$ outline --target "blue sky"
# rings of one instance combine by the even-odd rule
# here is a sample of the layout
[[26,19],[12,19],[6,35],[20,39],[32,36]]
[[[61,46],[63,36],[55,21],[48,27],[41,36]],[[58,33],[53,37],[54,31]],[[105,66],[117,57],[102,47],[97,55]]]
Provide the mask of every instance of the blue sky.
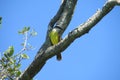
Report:
[[[117,6],[106,16],[87,34],[75,40],[63,53],[63,60],[59,62],[58,61],[57,62],[55,57],[51,58],[46,64],[41,71],[34,78],[34,80],[87,80],[120,80],[120,30],[120,23],[119,25],[120,17],[120,8]],[[27,68],[34,58],[38,50],[43,43],[45,39],[47,28],[47,26],[50,20],[56,13],[60,5],[61,0],[42,0],[44,1],[36,0],[0,0],[0,14],[3,18],[2,22],[2,26],[0,29],[0,52],[4,51],[11,45],[15,46],[15,50],[16,54],[22,47],[21,48],[20,44],[22,41],[22,36],[17,33],[17,31],[22,29],[25,26],[29,26],[34,29],[38,32],[37,36],[29,40],[29,41],[35,48],[35,50],[27,52],[31,59],[22,61],[22,65],[21,70],[23,70]],[[73,29],[85,21],[96,12],[97,9],[102,7],[106,1],[107,0],[88,0],[87,2],[84,0],[78,0],[78,1],[73,18],[69,26],[65,32],[64,31],[63,39],[65,35],[66,35]]]

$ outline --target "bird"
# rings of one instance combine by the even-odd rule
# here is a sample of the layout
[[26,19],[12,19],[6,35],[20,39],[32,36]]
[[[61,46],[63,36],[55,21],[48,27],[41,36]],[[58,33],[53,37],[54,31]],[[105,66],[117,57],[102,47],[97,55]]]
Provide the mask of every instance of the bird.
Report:
[[[59,44],[59,42],[61,39],[59,34],[55,28],[53,28],[52,31],[51,30],[49,34],[50,40],[52,45],[56,45],[58,42]],[[59,62],[62,58],[61,53],[59,53],[56,55],[56,58]]]

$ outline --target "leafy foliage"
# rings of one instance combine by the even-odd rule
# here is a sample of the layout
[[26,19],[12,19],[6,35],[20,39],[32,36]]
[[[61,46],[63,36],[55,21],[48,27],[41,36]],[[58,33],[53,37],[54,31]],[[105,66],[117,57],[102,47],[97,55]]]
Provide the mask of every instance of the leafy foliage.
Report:
[[29,28],[31,27],[25,27],[21,30],[17,32],[20,34],[24,34],[31,29]]
[[4,53],[3,51],[3,55],[0,61],[0,77],[2,80],[5,79],[10,79],[10,80],[14,79],[21,74],[21,71],[19,69],[21,65],[22,64],[18,63],[16,58],[17,58],[17,55],[15,58],[15,55],[13,55],[14,51],[14,47],[12,46],[10,46]]
[[32,44],[31,46],[29,42],[28,44],[28,37],[37,35],[37,32],[33,31],[35,30],[30,31],[30,27],[24,27],[22,30],[18,31],[18,33],[24,35],[24,42],[22,44],[23,48],[17,53],[15,54],[14,52],[15,50],[13,46],[9,46],[7,50],[5,52],[1,53],[0,64],[0,80],[16,80],[16,78],[20,76],[22,72],[21,72],[20,68],[22,64],[21,65],[21,61],[25,59],[29,59],[29,57],[26,53],[25,55],[25,51],[31,50],[32,48]]

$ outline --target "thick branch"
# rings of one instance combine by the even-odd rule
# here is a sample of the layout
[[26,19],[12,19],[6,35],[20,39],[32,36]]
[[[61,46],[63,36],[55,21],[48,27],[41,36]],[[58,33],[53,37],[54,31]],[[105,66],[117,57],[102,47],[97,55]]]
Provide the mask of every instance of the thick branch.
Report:
[[[58,12],[57,13],[54,17],[53,19],[51,19],[50,23],[49,23],[49,26],[48,26],[48,35],[49,33],[52,30],[53,27],[59,26],[61,29],[58,29],[58,33],[59,33],[59,35],[62,35],[63,33],[65,31],[68,26],[72,18],[72,16],[74,12],[75,6],[77,2],[77,0],[63,0],[63,4],[61,6]],[[54,25],[55,25],[55,26]],[[61,30],[62,29],[62,30]]]
[[[75,4],[75,1],[77,2],[77,0],[65,0],[63,1],[61,6],[55,17],[50,22],[48,28],[46,39],[45,43],[42,46],[38,52],[34,60],[30,65],[19,78],[18,80],[29,80],[32,79],[42,68],[43,67],[47,60],[46,56],[44,56],[44,53],[45,53],[46,49],[51,46],[50,41],[48,36],[49,34],[48,33],[49,33],[49,30],[54,27],[53,26],[56,24],[57,21],[60,19],[60,17],[63,17],[61,16],[63,13],[66,13],[66,15],[63,16],[70,16],[70,18],[65,18],[63,19],[63,22],[65,21],[67,25],[66,26],[66,28],[69,23],[70,23],[70,20],[72,16],[71,16],[73,14],[73,10],[68,10],[68,11],[65,10],[67,8],[67,6],[69,6],[69,7],[72,6],[72,8],[71,9],[74,9],[74,8],[76,4]],[[70,11],[72,11],[72,14],[68,14],[68,13],[71,13]],[[68,5],[68,3],[73,3],[73,4],[70,4]],[[63,11],[66,11],[66,12]],[[74,5],[73,4],[74,4]],[[65,25],[64,26],[65,26]]]
[[[120,1],[118,0],[109,0],[103,7],[101,10],[97,10],[97,12],[84,23],[77,28],[72,31],[62,40],[56,45],[55,46],[51,46],[49,47],[47,43],[47,41],[49,44],[49,41],[46,40],[45,44],[43,45],[46,46],[47,44],[47,47],[45,47],[41,46],[43,47],[38,51],[38,55],[39,54],[31,64],[20,77],[19,80],[29,80],[33,78],[42,68],[47,60],[55,55],[60,52],[64,51],[76,38],[80,37],[86,33],[88,33],[90,29],[96,25],[102,18],[112,10],[115,5],[120,5]],[[70,20],[72,19],[65,16],[67,16],[70,14],[65,15],[67,14],[61,14],[64,16],[60,18],[56,25],[60,24],[58,25],[63,26],[68,26],[69,25],[65,22],[63,21],[67,21],[66,19],[68,18]],[[68,0],[66,1],[70,1],[74,2],[74,0]],[[66,11],[68,10],[63,9]],[[69,20],[68,24],[70,22]],[[65,27],[65,28],[63,27],[65,29],[67,28]]]
[[62,30],[58,29],[60,30],[58,31],[60,36],[61,35],[62,35],[64,31],[65,31],[69,24],[72,18],[72,16],[74,12],[75,6],[77,2],[77,0],[65,0],[67,1],[63,12],[61,15],[60,19],[56,22],[56,26],[58,26],[62,28]]
[[64,7],[66,3],[67,0],[64,0],[61,5],[60,8],[57,13],[51,20],[48,26],[48,30],[51,30],[55,24],[59,19],[64,9]]
[[48,48],[45,52],[44,57],[45,55],[46,59],[48,59],[60,52],[64,51],[73,41],[79,37],[80,37],[86,33],[88,33],[90,29],[96,25],[100,20],[114,8],[114,6],[120,4],[116,2],[113,3],[113,1],[107,1],[107,2],[103,7],[100,11],[100,9],[98,10],[97,11],[93,16],[89,18],[86,22],[79,26],[68,34],[67,36],[56,45]]

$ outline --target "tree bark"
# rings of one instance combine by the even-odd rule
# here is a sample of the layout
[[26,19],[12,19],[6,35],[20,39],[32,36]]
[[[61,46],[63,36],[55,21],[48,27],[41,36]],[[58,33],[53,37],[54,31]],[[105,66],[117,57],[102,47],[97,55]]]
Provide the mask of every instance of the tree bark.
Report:
[[72,18],[72,14],[73,16],[75,5],[76,7],[77,0],[63,0],[65,1],[61,0],[63,1],[57,13],[50,22],[48,26],[48,29],[45,42],[44,43],[40,49],[39,50],[35,58],[31,64],[30,65],[18,79],[19,80],[31,80],[42,68],[45,64],[47,60],[56,55],[56,54],[61,52],[65,50],[74,40],[80,37],[86,33],[88,33],[91,28],[93,27],[106,15],[115,7],[113,6],[120,5],[120,0],[108,0],[104,6],[103,5],[102,9],[98,9],[95,14],[91,17],[85,22],[77,27],[66,35],[67,36],[56,45],[54,46],[51,45],[49,37],[49,33],[54,27],[58,26],[62,28],[62,30],[58,30],[59,34],[62,35],[64,31],[65,31],[69,24]]

